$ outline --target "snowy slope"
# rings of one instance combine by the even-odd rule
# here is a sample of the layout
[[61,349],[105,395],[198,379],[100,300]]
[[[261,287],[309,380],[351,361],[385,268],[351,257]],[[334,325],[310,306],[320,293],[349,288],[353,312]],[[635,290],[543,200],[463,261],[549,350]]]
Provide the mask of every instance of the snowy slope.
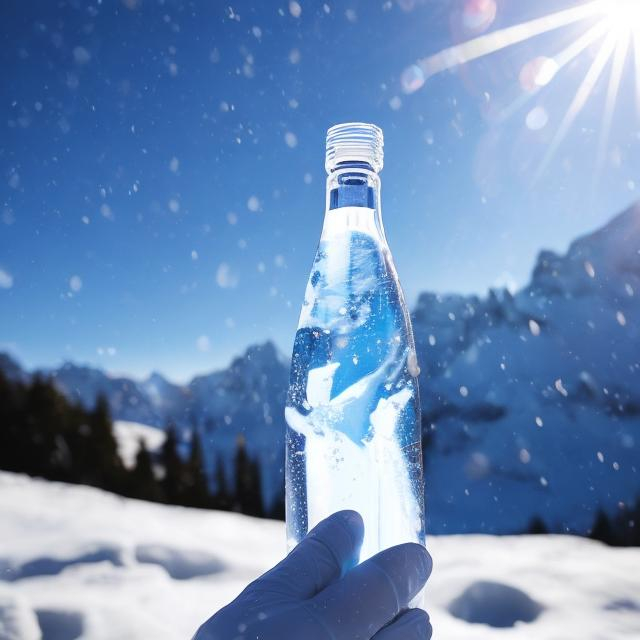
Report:
[[[52,483],[0,472],[0,639],[38,640],[40,624],[45,631],[44,640],[186,640],[204,618],[236,595],[245,584],[275,563],[284,553],[285,541],[283,524],[231,514],[170,507],[120,498],[92,488]],[[552,536],[493,537],[489,536],[432,537],[428,542],[436,567],[426,595],[436,637],[451,640],[531,640],[627,640],[640,636],[640,549],[611,549],[587,540]],[[495,625],[508,625],[516,618],[533,618],[531,622],[503,628],[463,620],[483,618]]]

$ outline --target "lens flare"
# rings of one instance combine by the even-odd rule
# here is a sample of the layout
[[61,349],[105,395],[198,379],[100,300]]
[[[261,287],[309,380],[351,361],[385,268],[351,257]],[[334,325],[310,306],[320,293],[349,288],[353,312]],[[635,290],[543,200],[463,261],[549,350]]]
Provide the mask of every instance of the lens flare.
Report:
[[401,83],[403,91],[408,94],[415,92],[423,86],[425,81],[425,77],[421,68],[417,65],[412,65],[405,69],[401,76]]
[[558,64],[555,59],[541,56],[529,62],[522,68],[520,75],[520,84],[523,89],[528,92],[532,92],[548,84],[552,81],[559,69]]
[[546,110],[542,107],[538,106],[531,110],[527,115],[526,120],[526,124],[527,128],[533,131],[537,131],[543,129],[548,122],[548,114]]
[[497,8],[495,0],[467,0],[466,4],[463,10],[462,21],[464,28],[469,32],[479,33],[484,31],[489,28],[494,21],[497,13]]

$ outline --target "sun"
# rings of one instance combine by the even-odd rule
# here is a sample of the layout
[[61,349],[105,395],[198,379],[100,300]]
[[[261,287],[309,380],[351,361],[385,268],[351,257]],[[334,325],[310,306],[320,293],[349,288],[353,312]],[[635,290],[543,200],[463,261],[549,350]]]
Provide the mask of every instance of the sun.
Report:
[[625,38],[632,36],[640,39],[640,0],[603,0],[600,4],[600,9],[608,23],[611,31],[621,38]]

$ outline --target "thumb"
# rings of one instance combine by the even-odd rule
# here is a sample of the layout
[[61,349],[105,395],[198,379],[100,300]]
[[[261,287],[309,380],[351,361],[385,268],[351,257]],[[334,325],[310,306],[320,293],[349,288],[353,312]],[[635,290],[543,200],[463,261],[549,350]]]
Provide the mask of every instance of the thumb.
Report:
[[270,591],[294,599],[308,599],[342,576],[351,568],[357,564],[364,534],[364,525],[361,517],[356,511],[339,511],[318,524],[291,552],[286,558],[256,581],[253,585],[263,591]]

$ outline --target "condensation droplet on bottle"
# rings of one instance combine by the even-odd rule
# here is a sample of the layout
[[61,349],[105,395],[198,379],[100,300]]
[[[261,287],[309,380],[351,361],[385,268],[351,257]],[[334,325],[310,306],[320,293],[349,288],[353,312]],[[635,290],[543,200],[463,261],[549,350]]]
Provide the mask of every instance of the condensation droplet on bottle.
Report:
[[407,366],[409,374],[413,377],[416,378],[420,375],[420,368],[418,364],[416,352],[413,350],[411,350],[408,355],[407,360]]

